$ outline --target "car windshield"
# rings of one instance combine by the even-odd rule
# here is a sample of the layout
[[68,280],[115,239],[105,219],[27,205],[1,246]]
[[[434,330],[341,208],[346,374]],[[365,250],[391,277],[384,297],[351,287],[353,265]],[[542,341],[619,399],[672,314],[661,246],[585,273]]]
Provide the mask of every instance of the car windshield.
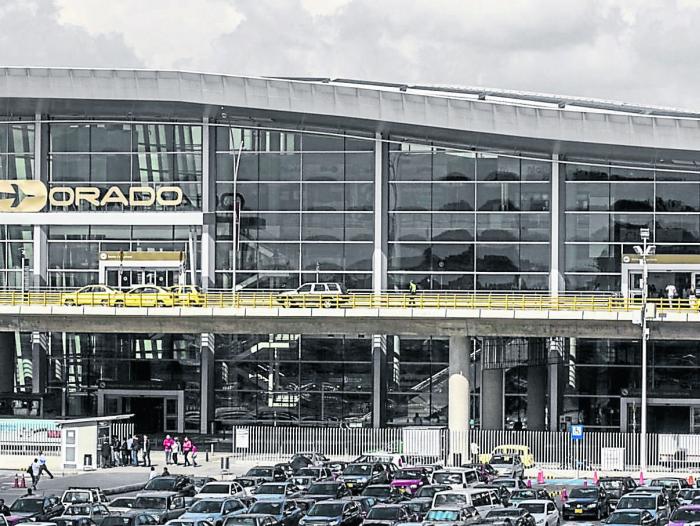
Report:
[[137,497],[134,503],[133,508],[140,509],[166,509],[167,505],[167,499],[163,497],[147,497],[143,496],[141,497]]
[[618,503],[617,509],[655,509],[656,503],[656,497],[650,496],[629,496],[621,499]]
[[375,519],[379,520],[396,519],[400,516],[400,508],[396,507],[373,507],[369,512],[367,516],[368,519]]
[[696,522],[700,521],[700,509],[695,509],[682,508],[674,511],[671,515],[670,520],[674,522]]
[[259,495],[268,494],[284,494],[286,489],[286,484],[264,484],[257,489],[255,493]]
[[458,520],[459,516],[459,512],[455,510],[432,510],[427,513],[425,520],[428,521],[454,521]]
[[232,517],[227,519],[223,526],[256,526],[256,519],[249,517]]
[[311,468],[302,468],[296,473],[301,476],[318,476],[320,471],[319,469]]
[[131,517],[117,516],[113,516],[104,518],[100,526],[124,526],[129,525],[131,521]]
[[423,475],[422,470],[418,469],[402,469],[397,471],[393,479],[406,480],[412,480],[421,479]]
[[691,500],[696,497],[697,497],[700,492],[700,490],[698,489],[684,489],[679,492],[679,496],[683,499],[687,500]]
[[674,488],[679,486],[679,485],[678,481],[674,480],[662,479],[656,479],[651,481],[650,485],[653,486],[658,486],[666,488]]
[[144,489],[147,491],[171,491],[175,487],[176,479],[156,477],[149,481],[146,485]]
[[486,518],[512,517],[519,517],[521,513],[520,509],[514,508],[504,509],[493,510],[489,512],[486,516]]
[[610,524],[639,524],[641,514],[638,512],[629,511],[631,512],[617,511],[611,514],[607,522]]
[[38,512],[43,511],[43,499],[28,499],[20,498],[13,503],[10,507],[11,512]]
[[314,484],[308,489],[308,494],[315,495],[334,495],[337,490],[337,484],[333,483],[334,484]]
[[573,488],[570,493],[570,498],[595,499],[597,498],[598,494],[598,490],[595,488]]
[[490,461],[491,466],[492,465],[496,465],[511,464],[514,462],[514,458],[509,456],[499,455],[493,455]]
[[516,484],[516,480],[506,479],[498,479],[491,482],[492,485],[500,487],[513,488],[514,488]]
[[537,498],[537,492],[534,490],[520,490],[514,492],[510,498],[510,500],[528,500]]
[[545,514],[545,503],[519,503],[518,507],[527,511],[533,514]]
[[621,488],[622,486],[622,482],[618,480],[602,480],[601,482],[600,480],[600,485],[605,489],[614,489],[616,490]]
[[391,491],[391,487],[368,487],[363,491],[363,495],[382,497],[390,495]]
[[409,509],[414,512],[422,512],[430,509],[431,505],[431,501],[408,501],[406,504]]
[[367,475],[371,474],[372,466],[367,464],[355,464],[347,467],[343,472],[344,475]]
[[70,505],[65,511],[65,515],[90,515],[90,505]]
[[467,504],[467,496],[463,494],[451,493],[447,493],[445,494],[440,494],[436,495],[434,501],[434,505],[437,506],[449,504]]
[[67,491],[64,495],[63,502],[76,503],[86,503],[91,501],[91,496],[90,492],[84,491]]
[[250,513],[261,514],[279,515],[281,512],[282,503],[257,502],[250,508]]
[[133,505],[134,499],[132,498],[118,498],[113,500],[109,503],[110,508],[111,507],[120,507],[131,508]]
[[200,494],[230,494],[230,486],[227,484],[214,484],[210,483],[201,488]]
[[199,500],[188,510],[193,513],[219,513],[221,509],[222,503],[221,501],[207,500]]
[[344,504],[320,503],[316,503],[311,509],[308,514],[308,516],[335,517],[341,516],[342,515]]
[[415,493],[416,497],[433,497],[438,491],[442,491],[447,488],[440,488],[433,486],[425,486],[421,488]]
[[264,468],[252,468],[247,472],[246,476],[257,477],[272,477],[273,475],[273,471],[272,469]]
[[460,484],[463,482],[462,473],[439,472],[433,475],[433,480],[438,483],[445,484]]

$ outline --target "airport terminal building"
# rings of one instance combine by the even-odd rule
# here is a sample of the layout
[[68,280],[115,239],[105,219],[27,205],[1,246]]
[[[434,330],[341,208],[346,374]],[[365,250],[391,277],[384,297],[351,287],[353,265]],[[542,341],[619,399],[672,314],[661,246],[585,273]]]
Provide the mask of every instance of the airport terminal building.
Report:
[[[683,298],[700,289],[700,114],[582,99],[467,88],[372,83],[341,79],[273,79],[162,71],[0,68],[0,289],[75,288],[101,283],[113,286],[194,284],[206,290],[283,290],[318,281],[339,282],[352,291],[406,290],[411,279],[423,290],[560,294],[571,292],[638,296],[641,270],[632,252],[641,228],[649,228],[659,256],[650,265],[651,294],[661,294],[672,283]],[[2,414],[93,416],[131,412],[144,432],[219,432],[238,424],[353,426],[446,425],[448,417],[448,340],[440,335],[417,339],[372,334],[340,335],[269,334],[261,324],[259,334],[176,334],[3,333],[0,372],[0,407]],[[471,426],[494,429],[559,429],[564,422],[585,423],[589,429],[638,431],[641,369],[639,342],[564,338],[474,338],[468,340]],[[650,431],[685,432],[700,431],[699,347],[696,341],[654,341],[649,350]]]

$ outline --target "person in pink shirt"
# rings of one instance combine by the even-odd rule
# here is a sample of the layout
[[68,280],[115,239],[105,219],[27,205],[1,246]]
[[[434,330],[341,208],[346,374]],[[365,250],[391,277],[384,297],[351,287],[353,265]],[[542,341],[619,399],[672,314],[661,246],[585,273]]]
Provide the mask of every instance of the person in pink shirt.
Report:
[[166,461],[166,465],[172,464],[172,448],[174,441],[170,435],[166,435],[166,437],[163,441],[163,446],[165,453]]
[[193,442],[191,451],[192,455],[192,463],[194,467],[198,467],[198,465],[196,462],[197,455],[198,449],[197,447]]
[[192,449],[192,445],[193,445],[190,439],[186,436],[185,435],[182,445],[182,450],[184,457],[184,466],[190,466],[189,457],[189,455]]

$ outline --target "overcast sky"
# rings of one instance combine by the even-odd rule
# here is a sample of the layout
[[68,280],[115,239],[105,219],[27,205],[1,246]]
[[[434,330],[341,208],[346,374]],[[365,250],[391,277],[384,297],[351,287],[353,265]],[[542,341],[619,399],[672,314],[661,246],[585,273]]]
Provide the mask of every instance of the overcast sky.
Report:
[[593,97],[700,110],[700,0],[78,0],[0,0],[0,63],[7,65],[122,67],[189,70],[230,74],[345,77],[398,82],[481,86]]

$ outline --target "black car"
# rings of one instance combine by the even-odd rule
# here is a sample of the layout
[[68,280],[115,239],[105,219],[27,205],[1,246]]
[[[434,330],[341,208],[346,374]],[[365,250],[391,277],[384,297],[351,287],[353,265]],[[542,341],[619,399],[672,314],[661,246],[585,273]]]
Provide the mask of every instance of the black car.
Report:
[[423,486],[417,490],[413,497],[416,498],[430,497],[431,499],[437,493],[443,491],[447,491],[453,488],[449,485],[434,484],[430,485]]
[[378,504],[372,507],[364,521],[363,526],[394,526],[399,523],[408,522],[415,522],[415,518],[406,506],[402,504]]
[[630,477],[603,477],[599,479],[599,486],[605,490],[608,493],[611,509],[615,508],[620,498],[624,495],[635,490],[638,486],[635,480]]
[[390,482],[391,478],[390,473],[385,465],[380,463],[353,463],[348,465],[341,475],[341,477],[349,489],[355,493],[360,493],[366,486],[374,484],[386,484]]
[[376,498],[367,496],[363,496],[354,496],[344,497],[342,500],[352,501],[358,503],[361,508],[361,515],[365,518],[369,512],[370,509],[378,502]]
[[320,481],[311,485],[304,496],[309,499],[317,501],[329,499],[340,499],[351,494],[349,490],[342,481]]
[[143,490],[145,492],[161,491],[168,492],[175,492],[180,495],[186,497],[193,497],[196,493],[195,485],[191,477],[180,475],[167,475],[165,476],[158,476],[148,481]]
[[10,511],[12,515],[22,517],[23,520],[35,522],[46,522],[55,517],[59,516],[63,513],[65,508],[61,501],[60,497],[54,496],[24,496],[15,500],[10,507]]
[[223,526],[278,526],[278,522],[274,516],[269,515],[251,514],[247,513],[233,516],[226,519]]
[[359,504],[357,502],[341,500],[328,500],[316,503],[306,516],[301,519],[299,526],[358,526],[362,525],[363,519],[361,513]]
[[536,520],[526,509],[514,507],[514,508],[495,509],[487,512],[483,520],[492,523],[504,523],[513,526],[536,526]]
[[413,498],[405,502],[405,504],[413,515],[414,515],[417,521],[422,521],[424,517],[431,508],[432,506],[432,497],[423,497],[419,498]]
[[61,516],[61,517],[52,518],[51,522],[57,526],[96,526],[96,523],[92,519],[85,517],[69,517]]
[[248,478],[257,479],[266,482],[284,482],[287,478],[284,470],[278,466],[257,466],[248,470],[244,477]]
[[158,524],[157,519],[149,513],[139,512],[129,512],[131,513],[120,515],[107,517],[102,521],[101,526],[154,526]]
[[648,510],[634,509],[625,510],[618,510],[614,512],[606,519],[602,523],[611,526],[656,526],[656,519]]
[[336,478],[342,475],[342,472],[348,467],[348,463],[340,461],[327,461],[323,465],[331,470],[333,476]]
[[581,488],[575,488],[571,490],[568,500],[563,504],[562,513],[564,520],[570,519],[576,517],[593,516],[598,520],[609,515],[610,511],[609,495],[602,487],[583,487]]
[[408,499],[405,495],[396,488],[386,484],[379,484],[375,485],[367,486],[363,491],[361,495],[364,496],[368,496],[376,498],[379,503],[386,504],[395,503]]

